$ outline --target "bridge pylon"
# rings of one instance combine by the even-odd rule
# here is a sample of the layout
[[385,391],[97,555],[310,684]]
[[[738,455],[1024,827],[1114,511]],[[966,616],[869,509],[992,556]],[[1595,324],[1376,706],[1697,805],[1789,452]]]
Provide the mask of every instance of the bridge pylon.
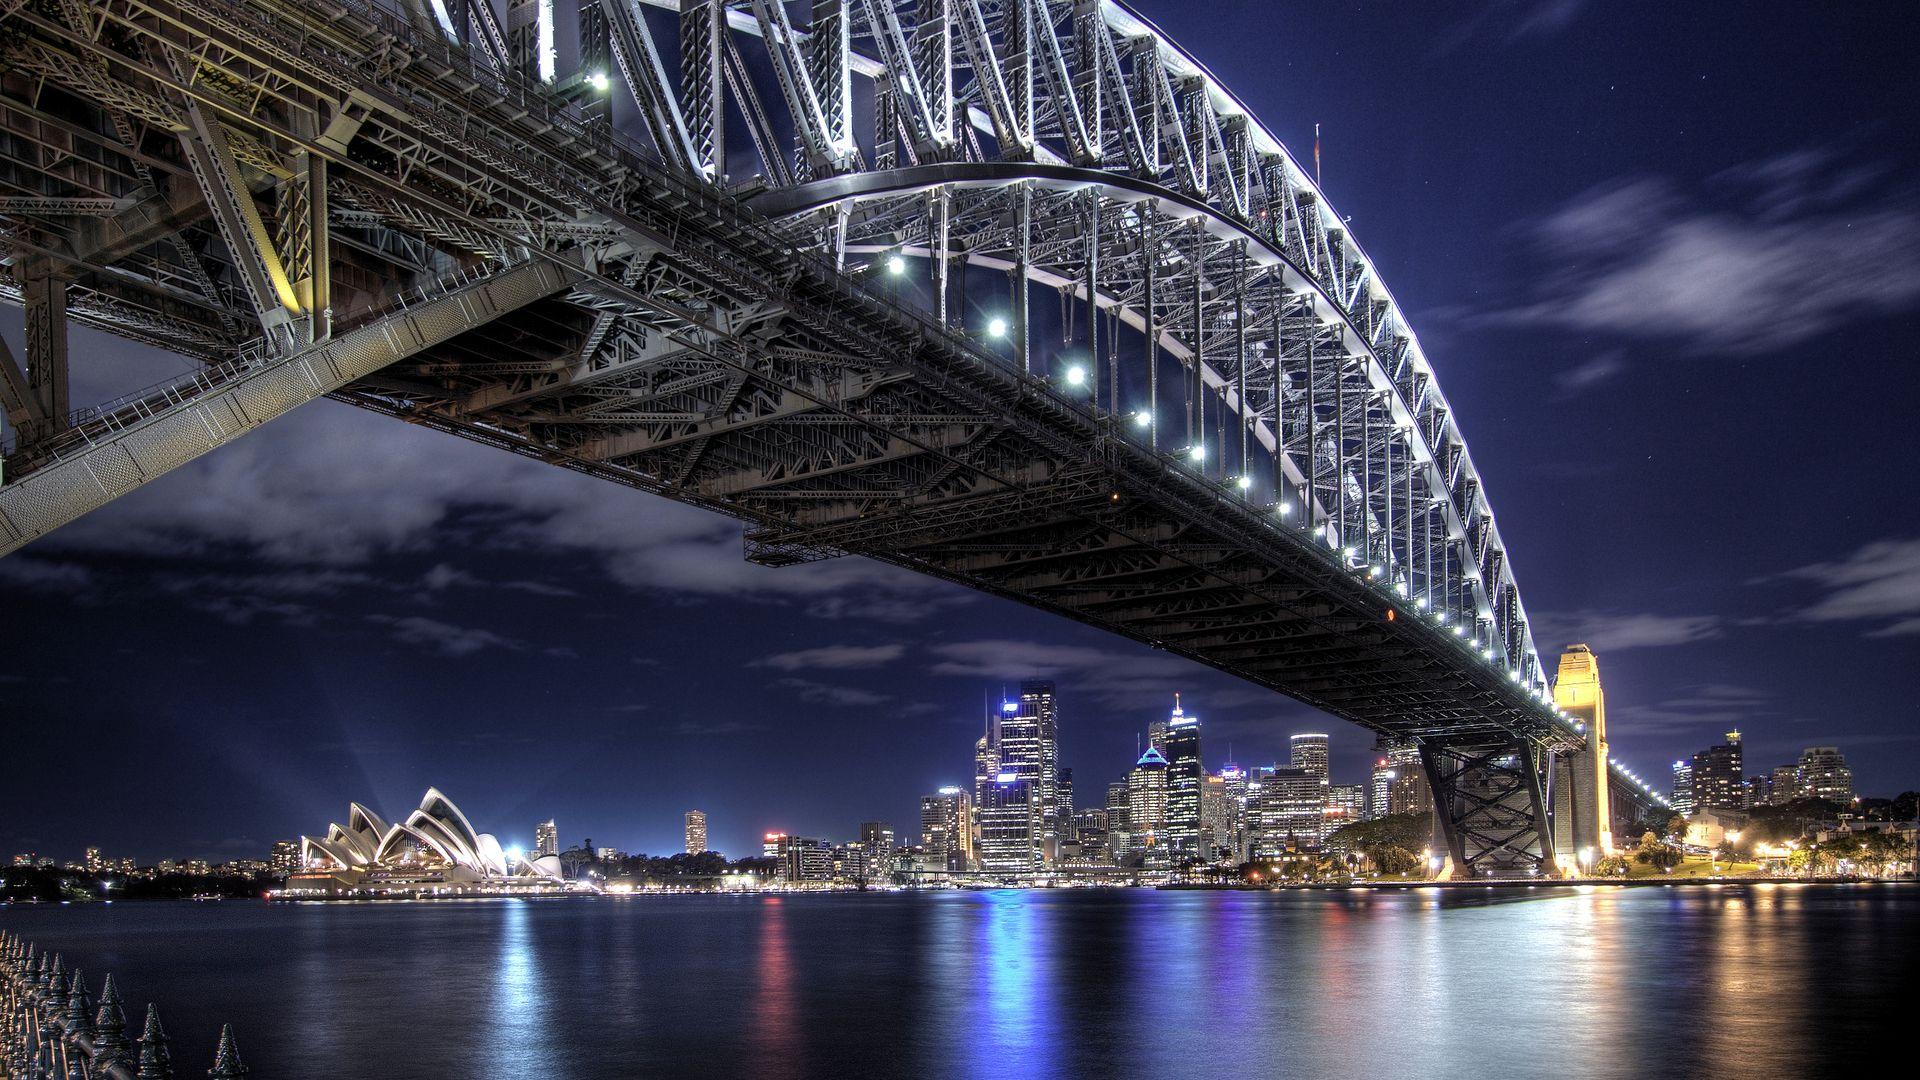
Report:
[[1553,770],[1553,753],[1532,742],[1519,739],[1435,739],[1421,741],[1421,762],[1433,794],[1435,816],[1444,854],[1441,877],[1455,879],[1548,877],[1557,873],[1549,793]]

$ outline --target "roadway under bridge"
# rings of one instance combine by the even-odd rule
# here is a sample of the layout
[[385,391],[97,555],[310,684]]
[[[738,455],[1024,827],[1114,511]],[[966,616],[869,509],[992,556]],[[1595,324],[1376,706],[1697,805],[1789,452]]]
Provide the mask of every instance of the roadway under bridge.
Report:
[[[26,356],[0,355],[9,440],[0,495],[0,555],[309,400],[325,396],[740,519],[747,558],[776,566],[858,554],[1054,612],[1186,656],[1420,748],[1454,874],[1514,876],[1555,872],[1555,788],[1586,735],[1554,702],[1483,483],[1428,359],[1380,278],[1307,172],[1207,69],[1122,3],[1100,0],[409,0],[0,0],[0,292],[26,312]],[[76,412],[68,398],[67,327],[74,321],[204,361],[191,377]],[[1657,797],[1616,767],[1616,808]]]

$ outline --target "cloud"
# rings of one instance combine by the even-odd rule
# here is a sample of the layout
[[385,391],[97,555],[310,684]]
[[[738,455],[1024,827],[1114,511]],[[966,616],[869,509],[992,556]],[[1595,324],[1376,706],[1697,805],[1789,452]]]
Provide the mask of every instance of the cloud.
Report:
[[795,677],[778,679],[778,685],[794,690],[802,701],[817,704],[845,707],[865,707],[883,704],[891,700],[891,696],[857,688],[830,685]]
[[1477,12],[1460,21],[1440,35],[1437,53],[1443,55],[1478,39],[1498,39],[1509,44],[1531,37],[1548,37],[1566,30],[1587,5],[1586,0],[1492,0]]
[[[293,568],[355,571],[395,556],[455,545],[525,556],[545,569],[561,554],[631,589],[697,598],[736,598],[801,605],[820,618],[855,617],[910,622],[968,598],[962,588],[853,555],[776,570],[744,561],[739,523],[732,519],[323,400],[299,409],[39,541],[47,552],[98,552],[166,559],[227,555]],[[440,562],[415,586],[431,592],[490,584],[535,595],[567,596],[575,590],[539,580],[482,581],[450,562]]]
[[1820,598],[1789,615],[1792,621],[1823,622],[1890,620],[1867,633],[1872,637],[1903,636],[1920,633],[1920,539],[1881,540],[1865,545],[1839,561],[1816,563],[1790,570],[1780,577],[1814,582],[1828,590]]
[[1555,379],[1561,399],[1570,398],[1613,378],[1626,369],[1622,352],[1614,350],[1589,359],[1558,374]]
[[770,667],[789,672],[807,669],[846,670],[879,667],[897,660],[905,653],[905,646],[898,644],[872,646],[834,645],[774,654],[754,662],[754,666]]
[[511,651],[522,651],[525,644],[486,629],[463,627],[420,616],[396,616],[376,614],[367,616],[367,621],[389,627],[393,639],[404,644],[423,647],[444,657],[453,658],[465,657],[489,648],[499,648]]
[[1618,180],[1583,193],[1533,227],[1530,238],[1544,262],[1559,269],[1546,275],[1535,301],[1490,317],[1496,323],[1557,326],[1636,339],[1671,341],[1696,354],[1762,354],[1797,345],[1856,320],[1907,311],[1920,299],[1920,213],[1909,194],[1872,201],[1876,168],[1842,165],[1838,151],[1812,148],[1727,169],[1710,181],[1708,192],[1684,193],[1664,178],[1642,177]]
[[1139,652],[1011,639],[982,639],[936,644],[928,650],[937,659],[930,669],[932,674],[989,680],[1057,679],[1067,687],[1106,704],[1138,705],[1144,697],[1170,693],[1184,685],[1195,685],[1206,675],[1188,660],[1166,653],[1143,654]]
[[1722,633],[1723,620],[1717,615],[1668,615],[1652,613],[1629,613],[1583,610],[1563,613],[1542,613],[1536,635],[1549,642],[1590,644],[1598,653],[1617,652],[1629,649],[1680,645],[1717,637]]
[[718,736],[748,733],[766,730],[764,725],[736,720],[712,721],[683,720],[677,723],[672,730],[674,734],[684,736]]
[[1616,705],[1609,709],[1609,737],[1617,744],[1622,731],[1638,736],[1695,734],[1702,727],[1731,728],[1769,714],[1770,697],[1757,689],[1726,683],[1703,683],[1683,686],[1675,696],[1646,705]]
[[0,560],[0,586],[9,586],[30,591],[64,593],[78,593],[89,589],[94,583],[93,573],[87,567],[77,563],[37,558],[16,554]]

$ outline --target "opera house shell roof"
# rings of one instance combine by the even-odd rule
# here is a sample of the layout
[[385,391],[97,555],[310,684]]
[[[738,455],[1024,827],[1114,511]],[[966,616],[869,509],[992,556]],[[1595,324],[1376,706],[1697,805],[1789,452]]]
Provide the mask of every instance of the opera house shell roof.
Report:
[[308,872],[345,874],[356,877],[432,871],[450,883],[505,883],[515,879],[561,880],[561,862],[553,855],[510,861],[493,834],[476,832],[464,813],[438,790],[430,787],[417,808],[402,822],[389,823],[358,802],[350,805],[346,826],[331,823],[324,837],[304,836],[301,841],[301,864]]

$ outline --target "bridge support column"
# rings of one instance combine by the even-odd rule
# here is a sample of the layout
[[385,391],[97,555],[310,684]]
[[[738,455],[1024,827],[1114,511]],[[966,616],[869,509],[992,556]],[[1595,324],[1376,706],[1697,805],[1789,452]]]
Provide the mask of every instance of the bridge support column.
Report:
[[1465,878],[1522,878],[1551,876],[1555,871],[1553,833],[1547,796],[1551,756],[1535,746],[1515,740],[1460,742],[1422,741],[1422,764],[1433,794],[1435,813],[1443,837],[1450,876]]

